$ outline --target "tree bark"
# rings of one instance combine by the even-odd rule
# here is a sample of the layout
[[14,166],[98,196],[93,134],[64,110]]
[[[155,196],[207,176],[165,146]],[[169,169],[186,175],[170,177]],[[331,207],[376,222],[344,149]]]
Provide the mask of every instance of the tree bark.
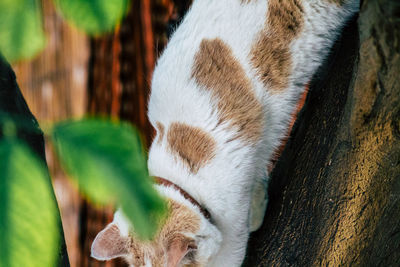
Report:
[[251,236],[245,266],[400,266],[400,62],[400,3],[395,0],[367,0],[362,3],[359,19],[351,22],[345,29],[326,65],[319,71],[311,85],[305,106],[300,114],[285,149],[272,173],[269,194],[270,200],[262,228]]

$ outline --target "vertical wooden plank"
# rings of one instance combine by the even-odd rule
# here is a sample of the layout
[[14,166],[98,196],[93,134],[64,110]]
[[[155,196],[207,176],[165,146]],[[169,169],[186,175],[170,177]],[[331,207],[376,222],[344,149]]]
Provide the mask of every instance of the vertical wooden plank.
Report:
[[152,27],[154,35],[154,46],[156,51],[156,57],[158,57],[166,46],[168,39],[169,25],[170,19],[177,19],[176,16],[174,18],[174,12],[176,8],[172,0],[152,0],[152,9],[151,11]]
[[146,116],[148,98],[150,90],[151,77],[155,62],[154,39],[151,17],[151,0],[146,1],[133,1],[131,10],[121,28],[121,36],[120,34],[122,48],[121,53],[121,81],[123,89],[120,116],[122,119],[130,121],[142,131],[146,146],[148,146],[153,133],[153,130]]
[[[120,62],[119,63],[120,51],[119,28],[112,33],[95,38],[91,40],[91,51],[89,67],[88,100],[88,112],[93,115],[109,116],[118,118],[121,101]],[[79,235],[81,255],[79,266],[83,267],[118,266],[126,266],[121,260],[106,262],[100,262],[90,257],[91,251],[91,245],[98,232],[102,230],[113,218],[113,210],[109,207],[94,207],[84,199],[81,201],[80,220],[81,225]]]
[[119,112],[121,88],[119,77],[120,73],[119,60],[120,50],[119,31],[118,29],[113,33],[107,34],[91,40],[91,52],[89,68],[88,103],[88,109],[91,114],[96,114],[118,116]]

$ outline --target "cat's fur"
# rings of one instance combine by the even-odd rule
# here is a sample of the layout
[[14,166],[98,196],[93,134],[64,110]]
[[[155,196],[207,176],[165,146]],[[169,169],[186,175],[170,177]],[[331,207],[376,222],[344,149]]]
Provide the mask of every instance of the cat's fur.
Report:
[[131,235],[128,224],[118,212],[113,223],[100,233],[93,244],[92,255],[101,260],[122,256],[133,266],[208,266],[225,267],[240,266],[244,257],[249,233],[261,226],[266,204],[267,166],[285,135],[297,102],[307,84],[328,53],[330,48],[344,24],[358,10],[359,0],[195,0],[191,9],[172,37],[154,72],[148,115],[151,122],[157,130],[157,135],[150,149],[148,165],[151,174],[171,181],[185,190],[211,213],[211,221],[207,220],[196,206],[171,187],[156,185],[157,190],[168,199],[173,211],[165,225],[153,242],[140,242]]

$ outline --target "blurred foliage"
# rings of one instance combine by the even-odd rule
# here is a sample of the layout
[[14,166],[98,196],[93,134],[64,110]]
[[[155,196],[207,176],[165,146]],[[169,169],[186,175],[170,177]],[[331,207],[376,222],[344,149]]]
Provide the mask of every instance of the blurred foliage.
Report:
[[115,26],[122,18],[126,13],[129,1],[127,0],[93,0],[89,1],[77,0],[55,0],[57,7],[66,19],[87,33],[92,34],[98,34],[107,31],[112,30]]
[[[125,123],[91,119],[84,119],[77,121],[66,121],[56,124],[50,131],[50,136],[59,159],[67,172],[87,197],[95,203],[119,206],[127,217],[132,223],[136,233],[139,237],[150,239],[155,233],[167,209],[165,203],[152,186],[152,180],[148,174],[145,154],[140,141],[140,135],[133,127]],[[14,124],[12,119],[0,114],[3,136],[0,142],[0,267],[19,266],[54,266],[57,259],[60,238],[58,228],[58,212],[49,177],[44,164],[38,160],[27,147],[15,138],[19,124]],[[26,128],[27,123],[21,123]]]
[[1,130],[4,136],[9,137],[14,137],[18,134],[17,133],[18,130],[33,134],[42,134],[42,132],[38,126],[36,121],[33,121],[25,116],[20,115],[16,114],[11,114],[1,111],[0,112],[0,124]]
[[[42,24],[42,16],[40,6],[41,1],[37,0],[0,0],[0,52],[11,62],[32,57],[41,51],[45,47],[46,40]],[[58,11],[69,21],[84,31],[89,34],[98,34],[110,31],[118,24],[126,13],[130,0],[54,0]]]
[[6,138],[0,141],[0,172],[1,176],[0,183],[0,266],[5,267],[36,266],[40,267],[45,266],[54,266],[57,260],[59,244],[58,213],[55,199],[52,193],[51,185],[49,177],[43,163],[38,160],[27,147],[13,138]]
[[152,182],[148,174],[146,162],[138,132],[128,124],[89,119],[77,121],[67,121],[56,125],[52,133],[52,138],[59,158],[65,169],[78,184],[80,189],[93,201],[104,204],[111,203],[117,203],[122,209],[124,213],[133,224],[136,234],[143,238],[151,238],[157,229],[156,218],[161,218],[166,208],[164,202],[159,196],[151,185]]
[[45,38],[42,27],[42,19],[38,0],[0,0],[0,52],[10,61],[14,61],[19,59],[23,59],[31,57],[41,51],[45,45]]

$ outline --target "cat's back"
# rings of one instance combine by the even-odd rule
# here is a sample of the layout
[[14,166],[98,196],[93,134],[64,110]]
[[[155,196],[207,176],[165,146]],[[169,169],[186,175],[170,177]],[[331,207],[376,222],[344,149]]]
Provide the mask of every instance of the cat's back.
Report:
[[246,73],[252,68],[245,68],[248,63],[248,52],[255,35],[264,25],[267,5],[265,1],[257,1],[253,4],[244,6],[241,0],[220,0],[216,1],[204,0],[196,0],[181,24],[176,30],[157,63],[152,82],[152,92],[149,105],[149,116],[153,117],[162,114],[157,114],[159,109],[166,110],[176,109],[177,113],[175,119],[179,118],[182,114],[182,110],[188,111],[185,105],[189,105],[192,110],[206,106],[210,106],[210,98],[207,99],[206,92],[200,89],[204,86],[198,83],[193,74],[193,69],[196,62],[196,54],[201,53],[201,43],[207,42],[216,53],[220,53],[219,57],[223,57],[221,50],[216,52],[214,48],[222,43]]
[[[151,150],[149,168],[157,173],[170,172],[170,176],[176,177],[178,173],[182,173],[182,165],[191,174],[197,175],[206,166],[216,172],[212,165],[217,165],[218,157],[227,140],[237,137],[237,132],[242,130],[241,137],[237,142],[256,142],[262,131],[262,114],[261,93],[256,93],[253,81],[249,78],[253,69],[249,65],[248,54],[255,36],[264,26],[267,4],[264,0],[246,4],[239,0],[196,0],[187,15],[172,37],[167,47],[158,61],[152,80],[152,89],[149,105],[149,119],[158,131]],[[159,164],[160,160],[174,170],[167,171]],[[245,125],[241,125],[242,118],[251,122]],[[183,164],[176,165],[176,154]],[[187,176],[187,172],[181,176]]]
[[[148,116],[157,132],[150,154],[149,168],[156,174],[169,171],[171,176],[187,177],[187,174],[196,174],[207,165],[210,173],[214,173],[226,163],[241,160],[241,165],[254,169],[254,165],[246,163],[254,162],[256,146],[264,146],[257,149],[263,150],[264,157],[259,165],[262,169],[284,135],[297,99],[312,76],[325,57],[345,20],[357,10],[358,0],[284,0],[195,0],[189,12],[172,37],[166,49],[160,58],[154,71]],[[222,159],[218,163],[218,155]],[[180,163],[177,167],[176,158]]]
[[[230,74],[248,83],[256,99],[263,104],[265,96],[286,96],[306,84],[326,55],[327,50],[339,32],[341,23],[358,9],[358,0],[352,0],[227,0],[195,0],[187,15],[172,37],[166,49],[158,61],[152,80],[152,91],[149,106],[149,116],[152,121],[168,121],[168,118],[181,119],[187,122],[209,121],[209,110],[215,109],[214,88],[224,86],[224,76]],[[210,64],[215,64],[219,71],[211,72]],[[207,73],[195,72],[200,69],[207,70]],[[227,88],[228,93],[233,92]]]

